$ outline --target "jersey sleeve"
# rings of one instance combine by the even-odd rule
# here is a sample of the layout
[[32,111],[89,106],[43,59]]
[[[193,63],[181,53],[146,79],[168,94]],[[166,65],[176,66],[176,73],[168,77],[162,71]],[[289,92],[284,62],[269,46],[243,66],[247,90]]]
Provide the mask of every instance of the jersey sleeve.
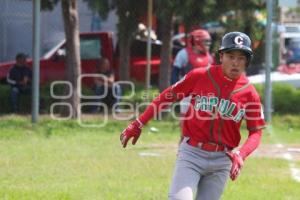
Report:
[[146,109],[138,118],[141,123],[145,124],[151,119],[158,114],[161,110],[170,105],[170,103],[180,100],[185,97],[190,95],[193,90],[195,85],[196,85],[197,80],[199,80],[199,72],[196,71],[198,70],[193,70],[185,76],[182,79],[166,89],[157,97],[156,97]]
[[201,78],[201,77],[206,70],[206,69],[199,68],[191,71],[187,74],[181,79],[173,85],[171,87],[172,92],[176,94],[177,97],[179,97],[178,100],[180,100],[185,97],[190,95],[195,87],[197,83]]
[[174,61],[173,66],[180,69],[184,68],[188,63],[188,57],[186,49],[183,49],[179,51],[176,56]]
[[262,132],[261,130],[258,130],[254,131],[250,131],[247,139],[240,149],[240,154],[244,160],[258,147],[261,142]]
[[256,91],[252,94],[252,100],[246,104],[246,113],[245,117],[247,125],[247,129],[250,131],[254,131],[262,129],[266,126],[264,118],[263,109],[260,99]]
[[15,71],[15,68],[14,67],[10,69],[7,75],[7,82],[12,85],[15,85],[17,83],[14,71]]

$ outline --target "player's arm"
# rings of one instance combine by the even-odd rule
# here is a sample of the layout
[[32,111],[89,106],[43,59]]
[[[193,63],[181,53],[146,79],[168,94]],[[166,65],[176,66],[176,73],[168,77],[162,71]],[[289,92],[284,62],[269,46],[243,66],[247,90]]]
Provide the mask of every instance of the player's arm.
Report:
[[94,79],[94,83],[97,85],[102,85],[104,83],[104,79],[101,77],[95,77]]
[[111,86],[113,85],[115,78],[113,73],[111,74],[108,76],[107,75],[107,80],[108,86],[112,87]]
[[172,84],[176,83],[179,79],[180,73],[181,73],[181,69],[177,66],[173,65],[172,69],[171,78],[171,84]]
[[7,77],[7,82],[12,85],[16,85],[17,83],[15,75],[14,68],[11,68],[8,73],[6,79]]
[[238,151],[234,152],[228,152],[227,154],[230,158],[232,162],[232,168],[231,166],[230,176],[232,180],[235,180],[239,174],[240,171],[243,166],[243,163],[246,158],[254,151],[255,151],[261,142],[262,133],[262,129],[265,127],[265,123],[261,104],[258,95],[255,95],[253,101],[248,104],[246,108],[246,113],[245,117],[247,124],[247,128],[249,132],[247,140],[245,142]]
[[258,130],[254,131],[249,131],[249,134],[247,139],[243,145],[241,147],[239,151],[240,156],[245,160],[253,151],[255,151],[261,142],[262,132],[262,130]]
[[175,58],[172,69],[171,78],[171,84],[175,84],[180,78],[181,72],[182,74],[183,69],[188,63],[188,55],[186,49],[183,49],[179,51]]
[[130,138],[133,138],[132,144],[134,145],[138,139],[141,133],[141,128],[150,120],[155,116],[163,109],[169,105],[173,102],[180,98],[180,97],[175,94],[172,90],[172,87],[170,87],[165,90],[157,97],[155,98],[142,114],[125,129],[122,133],[120,137],[121,142],[124,148],[126,147],[127,143]]
[[244,161],[259,145],[261,141],[262,134],[262,130],[258,130],[254,131],[250,131],[247,139],[245,142],[238,151],[234,152],[227,152],[227,154],[230,158],[232,162],[232,165],[230,173],[230,177],[232,180],[236,180],[243,166],[244,162]]
[[99,74],[102,76],[98,76],[94,78],[94,83],[97,85],[105,85],[107,84],[108,86],[112,86],[114,82],[115,79],[114,74],[107,75]]
[[260,98],[255,90],[254,90],[252,99],[246,106],[246,114],[244,117],[246,120],[247,128],[249,133],[247,139],[240,149],[240,154],[244,160],[259,146],[261,140],[262,132],[262,128],[263,130],[266,126],[264,119],[263,109],[261,103]]
[[23,75],[23,78],[21,80],[19,84],[25,86],[29,83],[29,77],[27,71],[26,73],[26,69]]
[[189,95],[198,77],[196,74],[196,76],[191,72],[182,79],[175,84],[169,87],[165,90],[157,97],[156,97],[141,115],[134,121],[121,133],[120,138],[122,144],[125,149],[127,142],[131,139],[129,138],[133,138],[132,144],[134,145],[138,139],[141,133],[141,128],[150,120],[155,116],[162,110],[173,102],[178,101],[185,97]]

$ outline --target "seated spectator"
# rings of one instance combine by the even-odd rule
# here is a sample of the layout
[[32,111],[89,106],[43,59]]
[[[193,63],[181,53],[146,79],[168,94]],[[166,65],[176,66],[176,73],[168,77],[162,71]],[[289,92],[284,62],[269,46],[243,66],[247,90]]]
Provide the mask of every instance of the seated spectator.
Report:
[[[120,98],[122,94],[120,85],[116,83],[115,84],[115,79],[113,71],[110,65],[110,64],[109,60],[105,58],[101,58],[98,63],[96,67],[96,74],[98,74],[102,75],[102,76],[94,78],[95,88],[95,95],[100,96],[104,95],[104,97],[102,98],[97,99],[97,102],[102,102],[109,106],[110,107],[114,105],[115,104],[120,102]],[[95,107],[97,108],[93,111],[95,112],[99,111],[99,107]],[[119,111],[116,105],[116,111]]]
[[12,111],[16,113],[17,112],[19,112],[19,99],[21,94],[30,94],[31,92],[31,81],[32,75],[31,71],[28,66],[27,67],[26,60],[27,56],[26,55],[22,53],[18,53],[16,56],[16,64],[10,69],[8,74],[7,77],[7,82],[10,84],[11,88],[10,96],[10,100],[12,107]]

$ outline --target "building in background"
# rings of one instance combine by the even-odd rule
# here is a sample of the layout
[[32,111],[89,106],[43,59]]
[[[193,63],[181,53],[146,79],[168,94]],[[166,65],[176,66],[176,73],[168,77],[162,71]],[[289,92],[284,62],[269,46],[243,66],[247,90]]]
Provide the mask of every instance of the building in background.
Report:
[[[19,52],[23,52],[31,56],[32,54],[32,48],[33,10],[33,5],[32,0],[1,0],[0,13],[0,62],[6,62],[4,61],[14,60],[15,55]],[[64,37],[64,33],[63,20],[61,10],[61,5],[59,2],[52,11],[41,11],[41,50],[40,55],[42,55],[61,41]],[[80,29],[81,32],[94,31],[98,31],[98,30],[115,32],[116,30],[117,17],[115,12],[111,12],[106,20],[104,21],[96,14],[91,11],[83,0],[78,0],[78,6]]]

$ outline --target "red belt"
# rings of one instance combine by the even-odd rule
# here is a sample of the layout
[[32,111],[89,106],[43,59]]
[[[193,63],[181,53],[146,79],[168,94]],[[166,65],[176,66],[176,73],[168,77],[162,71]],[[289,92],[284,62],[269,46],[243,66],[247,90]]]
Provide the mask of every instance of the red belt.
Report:
[[200,142],[194,141],[196,140],[189,139],[188,142],[189,145],[200,148],[200,149],[211,152],[216,152],[232,150],[232,148],[230,148],[222,144],[218,144],[211,142],[202,143]]

